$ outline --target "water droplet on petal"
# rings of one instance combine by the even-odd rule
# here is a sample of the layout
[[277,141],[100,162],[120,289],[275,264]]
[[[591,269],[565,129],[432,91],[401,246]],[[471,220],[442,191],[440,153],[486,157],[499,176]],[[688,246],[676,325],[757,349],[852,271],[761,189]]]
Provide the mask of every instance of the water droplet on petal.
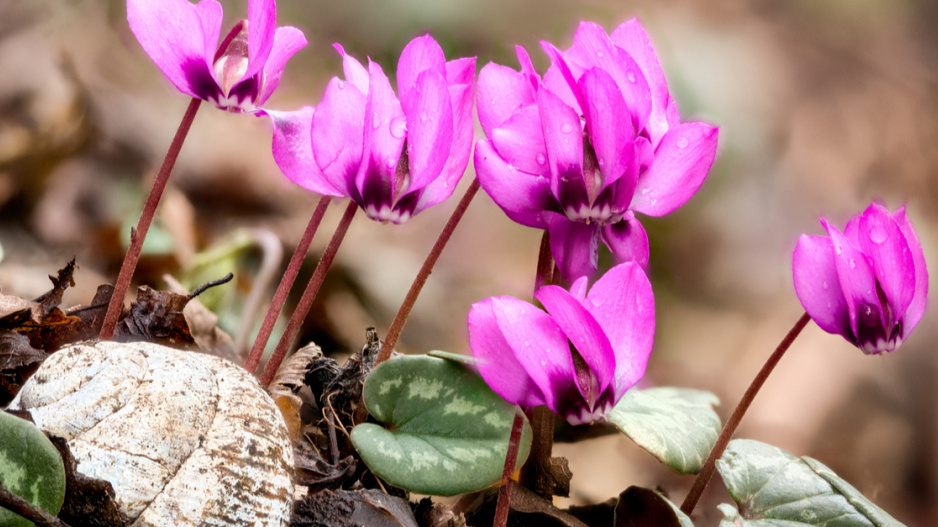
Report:
[[868,236],[871,241],[876,244],[881,244],[885,242],[887,237],[885,230],[879,227],[873,227],[870,231]]
[[686,137],[682,137],[678,142],[678,147],[682,149],[686,148],[688,145],[688,140]]
[[597,51],[596,56],[600,58],[604,57],[604,52],[602,51]]
[[851,269],[855,269],[856,267],[856,263],[854,259],[850,259],[849,262]]
[[561,128],[561,131],[566,134],[566,133],[570,133],[573,129],[572,125],[568,123],[564,123]]
[[842,255],[842,248],[840,245],[836,245],[836,243],[834,246],[836,254],[840,255],[841,253]]
[[546,162],[546,158],[543,153],[538,153],[536,157],[536,163],[540,165],[544,165]]
[[381,124],[381,119],[378,115],[374,115],[372,120],[372,124],[373,128],[378,129]]
[[397,164],[397,160],[392,157],[388,157],[386,160],[386,165],[389,169],[393,169],[395,168]]
[[344,89],[346,85],[346,83],[344,80],[340,80],[337,85],[340,90]]
[[636,74],[632,71],[628,71],[627,73],[627,77],[628,79],[631,83],[635,83],[637,80]]
[[390,132],[393,137],[397,138],[401,138],[405,136],[407,130],[406,119],[405,117],[396,117],[391,121],[390,126]]
[[601,167],[605,165],[605,162],[603,158],[599,158],[598,161],[598,165]]
[[524,346],[528,347],[530,346],[530,342],[526,340],[525,342],[524,340]]

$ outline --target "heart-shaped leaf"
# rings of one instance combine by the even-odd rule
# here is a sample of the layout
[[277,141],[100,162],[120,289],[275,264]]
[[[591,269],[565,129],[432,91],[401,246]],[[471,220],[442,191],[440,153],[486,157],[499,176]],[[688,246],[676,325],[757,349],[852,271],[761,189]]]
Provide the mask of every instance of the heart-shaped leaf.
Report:
[[630,389],[615,407],[609,412],[607,419],[639,445],[667,465],[683,474],[696,474],[709,454],[721,430],[721,421],[712,406],[719,404],[719,400],[714,394],[705,391],[668,387],[657,387],[643,390]]
[[834,525],[846,527],[900,526],[903,525],[867,499],[855,488],[832,472],[829,468],[814,459],[806,457],[799,458],[779,448],[753,440],[732,440],[716,465],[731,496],[738,504],[739,510],[728,504],[718,506],[724,514],[723,526],[768,527],[772,526],[785,527]]
[[[362,458],[371,470],[392,484],[417,493],[448,496],[477,490],[497,482],[502,475],[515,408],[492,391],[477,373],[455,362],[426,356],[405,356],[389,360],[373,370],[364,386],[364,400],[371,414],[389,428],[366,423],[360,424],[353,429],[351,437]],[[531,428],[525,419],[516,467],[527,458],[531,442]]]
[[[65,497],[65,475],[63,463],[59,452],[40,430],[30,422],[0,411],[0,480],[7,489],[54,516],[59,512]],[[17,527],[34,525],[31,521],[0,507],[0,525]]]

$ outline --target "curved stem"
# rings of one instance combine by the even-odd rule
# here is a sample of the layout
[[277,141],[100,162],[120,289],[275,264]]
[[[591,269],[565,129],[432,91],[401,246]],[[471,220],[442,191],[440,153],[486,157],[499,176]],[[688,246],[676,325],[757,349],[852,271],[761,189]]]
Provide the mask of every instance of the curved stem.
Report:
[[166,185],[182,146],[202,100],[193,98],[187,108],[146,200],[141,216],[135,229],[132,229],[130,244],[126,253],[113,291],[99,336],[100,340],[109,340],[113,337],[123,306],[123,300],[129,288],[142,248],[143,243]]
[[523,427],[523,414],[517,406],[509,440],[503,472],[497,499],[496,510],[493,522],[493,527],[505,527],[507,523],[507,519],[510,506],[510,496],[512,480],[510,479],[516,465],[521,435]]
[[375,362],[375,366],[388,359],[396,344],[416,300],[439,257],[480,186],[478,179],[474,179],[459,202],[426,259],[398,311],[384,340]]
[[800,333],[811,319],[805,312],[780,343],[753,380],[727,422],[699,473],[689,493],[681,506],[681,511],[688,515],[692,513],[703,492],[707,486],[715,469],[715,463],[722,455],[744,415],[758,392],[779,361]]
[[330,196],[322,196],[293,254],[276,292],[249,354],[243,367],[250,373],[255,373],[258,367],[265,348],[289,293],[298,274],[318,227],[331,200]]
[[267,363],[260,378],[261,385],[266,386],[270,384],[291,345],[295,339],[318,293],[327,272],[358,208],[356,202],[350,201],[342,218],[339,223],[333,236],[319,261],[309,282],[273,354]]

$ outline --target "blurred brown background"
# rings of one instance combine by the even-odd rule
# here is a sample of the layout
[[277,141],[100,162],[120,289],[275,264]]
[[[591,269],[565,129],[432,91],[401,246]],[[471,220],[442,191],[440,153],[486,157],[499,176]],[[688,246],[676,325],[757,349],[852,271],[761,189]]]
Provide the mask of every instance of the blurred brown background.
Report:
[[[876,199],[893,209],[906,203],[934,273],[938,249],[938,4],[929,0],[742,1],[572,2],[560,0],[474,1],[398,0],[280,1],[277,23],[302,28],[311,44],[290,61],[282,85],[267,106],[284,110],[317,103],[329,78],[342,72],[331,43],[339,41],[360,60],[370,55],[390,74],[405,43],[428,30],[452,58],[476,54],[480,67],[491,60],[517,68],[513,45],[525,45],[542,71],[547,62],[536,42],[546,39],[566,49],[580,19],[596,21],[609,30],[637,15],[653,39],[684,119],[704,119],[721,126],[719,156],[702,190],[683,208],[665,219],[642,218],[652,243],[651,274],[658,306],[656,346],[645,383],[710,389],[721,397],[726,417],[757,370],[802,311],[791,285],[791,252],[800,233],[820,234],[821,214],[839,226]],[[142,51],[127,26],[123,1],[7,0],[0,3],[0,282],[3,293],[35,297],[50,287],[46,278],[74,255],[81,269],[65,305],[88,303],[97,285],[116,278],[129,228],[137,220],[143,197],[187,104]],[[935,349],[937,312],[932,308],[903,348],[887,357],[870,357],[809,324],[756,400],[737,435],[765,441],[823,461],[901,521],[911,525],[938,525],[938,356]],[[272,161],[268,122],[203,106],[184,147],[137,277],[154,286],[167,271],[195,285],[235,270],[236,283],[203,299],[229,331],[237,334],[246,297],[269,256],[282,246],[288,258],[318,199],[284,179]],[[466,351],[465,316],[471,303],[492,295],[530,296],[540,232],[511,223],[486,195],[477,196],[430,279],[403,334],[401,349]],[[375,224],[360,216],[351,228],[306,333],[333,353],[361,347],[366,325],[376,325],[383,333],[456,200],[451,200],[400,226]],[[610,436],[587,443],[556,446],[557,453],[570,457],[574,473],[572,503],[602,502],[632,484],[662,487],[679,503],[692,480],[672,474],[624,438]],[[716,503],[730,500],[719,484],[712,487],[696,518],[700,526],[717,524]],[[307,277],[341,213],[342,205],[331,206],[304,272]],[[246,1],[224,2],[227,28],[246,13]]]

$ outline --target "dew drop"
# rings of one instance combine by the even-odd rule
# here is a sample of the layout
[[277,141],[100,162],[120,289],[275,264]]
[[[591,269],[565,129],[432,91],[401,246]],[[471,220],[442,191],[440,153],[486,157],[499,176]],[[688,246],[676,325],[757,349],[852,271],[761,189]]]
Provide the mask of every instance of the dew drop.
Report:
[[338,88],[341,90],[345,88],[346,84],[346,82],[342,80],[341,79],[338,83]]
[[854,259],[850,259],[849,262],[851,269],[855,269],[856,267],[856,263]]
[[561,131],[566,134],[570,133],[573,129],[572,125],[568,123],[564,123],[561,128]]
[[598,161],[598,165],[601,167],[605,165],[605,162],[603,158],[599,158]]
[[869,233],[869,240],[876,244],[881,244],[885,242],[887,237],[885,232],[882,228],[878,227],[873,227]]
[[627,76],[628,80],[632,83],[635,83],[637,80],[636,76],[634,72],[635,71],[629,71],[627,72]]
[[540,362],[541,367],[546,366],[546,361],[542,360]]
[[596,56],[600,58],[603,58],[604,56],[604,52],[602,51],[597,51]]
[[378,115],[374,115],[372,120],[372,124],[373,128],[378,129],[381,124],[381,119]]
[[688,145],[688,140],[686,137],[682,137],[678,142],[678,147],[682,149],[686,148]]
[[388,157],[386,160],[386,165],[389,169],[393,169],[396,167],[397,161],[392,157]]
[[839,245],[834,245],[836,254],[842,254],[842,247]]
[[546,163],[546,158],[543,153],[538,153],[535,159],[538,165],[543,165]]
[[524,341],[524,346],[528,347],[530,346],[530,342],[528,341]]
[[400,116],[393,119],[390,124],[390,131],[392,136],[396,138],[401,138],[405,135],[407,130],[406,119],[405,117]]

